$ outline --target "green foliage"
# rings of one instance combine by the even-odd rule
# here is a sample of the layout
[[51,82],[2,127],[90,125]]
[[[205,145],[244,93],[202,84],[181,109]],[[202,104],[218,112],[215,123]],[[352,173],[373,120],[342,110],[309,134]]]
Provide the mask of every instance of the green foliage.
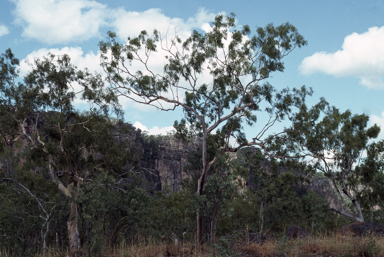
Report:
[[0,224],[2,232],[0,238],[0,248],[5,249],[10,249],[13,255],[34,256],[37,252],[37,250],[42,248],[43,236],[46,229],[47,221],[43,219],[49,214],[50,230],[46,238],[49,242],[55,238],[54,230],[63,236],[62,233],[66,236],[66,230],[63,231],[59,229],[61,225],[57,223],[64,216],[66,220],[68,213],[68,208],[63,208],[63,206],[68,206],[68,201],[58,194],[54,184],[47,181],[44,177],[34,174],[15,165],[15,179],[10,179],[6,178],[0,179],[0,202],[2,209],[0,212]]
[[337,215],[329,211],[328,212],[329,204],[317,194],[311,191],[307,191],[301,198],[301,202],[303,209],[303,214],[301,214],[303,227],[304,227],[313,235],[323,235],[327,233],[331,233],[336,232],[337,227]]
[[295,244],[290,242],[286,236],[283,236],[280,241],[279,244],[277,244],[275,248],[276,252],[279,256],[289,256],[289,253],[295,248]]
[[[183,139],[190,139],[195,136],[200,137],[203,143],[203,152],[208,143],[208,135],[214,135],[217,150],[228,151],[228,138],[234,137],[240,147],[248,144],[241,124],[246,123],[251,126],[257,121],[256,111],[263,111],[271,115],[271,120],[262,131],[260,135],[264,134],[266,128],[290,114],[293,108],[301,105],[307,95],[313,93],[305,87],[291,91],[287,89],[277,92],[270,84],[262,82],[273,72],[285,70],[282,59],[294,49],[308,44],[294,26],[288,23],[276,27],[270,24],[263,28],[257,28],[253,36],[249,26],[244,26],[241,30],[236,27],[235,14],[227,16],[218,15],[212,23],[212,31],[202,34],[196,31],[183,42],[176,34],[174,38],[167,39],[168,44],[164,45],[164,38],[156,29],[151,37],[145,30],[136,38],[128,38],[128,44],[118,42],[116,33],[109,32],[107,40],[100,43],[102,66],[108,75],[108,81],[127,97],[140,103],[152,105],[163,110],[170,110],[182,105],[186,118],[175,122],[176,136]],[[151,52],[163,51],[167,58],[163,73],[158,74],[150,70],[144,61],[151,58]],[[207,71],[212,77],[212,83],[208,85],[199,81],[197,77]],[[170,90],[174,92],[185,91],[185,96],[174,95],[168,99],[161,93]],[[148,72],[137,71],[130,66],[133,62],[145,66]],[[174,105],[170,107],[155,104],[156,101]],[[242,78],[250,76],[249,81],[244,82]],[[203,163],[208,161],[203,153]],[[141,56],[144,49],[146,57]],[[211,132],[216,129],[215,135]]]
[[204,188],[204,196],[196,195],[198,202],[197,208],[204,217],[205,231],[207,231],[208,239],[215,242],[216,232],[222,235],[220,227],[217,229],[218,220],[221,218],[223,209],[224,209],[228,201],[235,197],[236,190],[235,183],[235,179],[231,172],[232,166],[228,155],[219,156],[219,159],[212,168],[212,172],[208,176],[208,178]]
[[190,240],[193,233],[193,225],[195,221],[195,211],[191,208],[193,199],[193,193],[189,190],[183,190],[169,195],[159,192],[153,202],[153,205],[150,217],[151,222],[150,225],[153,235],[158,238],[162,238],[166,240],[177,238],[179,241],[184,240]]
[[214,248],[216,249],[218,257],[236,257],[240,254],[231,250],[229,240],[226,239],[222,237],[218,240],[218,244],[214,244]]
[[366,220],[370,220],[374,217],[371,216],[377,216],[372,213],[374,208],[378,206],[384,206],[383,198],[384,200],[383,190],[384,176],[383,172],[384,164],[383,160],[382,155],[384,151],[384,141],[380,141],[378,142],[374,142],[368,145],[367,150],[366,148],[367,157],[363,159],[361,163],[355,169],[353,173],[354,179],[358,181],[361,185],[365,185],[365,188],[363,190],[359,191],[356,197],[361,203],[363,210],[364,216]]
[[[378,202],[381,186],[377,186],[374,180],[382,181],[382,153],[384,150],[382,142],[373,143],[369,143],[369,140],[376,138],[381,129],[375,124],[371,127],[367,127],[369,118],[367,115],[354,115],[348,110],[342,113],[336,107],[330,107],[323,98],[320,103],[309,109],[304,105],[301,108],[301,112],[294,116],[292,128],[288,130],[289,140],[290,140],[289,148],[293,151],[302,156],[309,156],[316,161],[314,168],[324,173],[332,182],[340,194],[342,193],[348,200],[354,210],[355,214],[350,215],[343,210],[334,210],[344,215],[358,220],[363,221],[362,208],[369,209]],[[363,152],[367,152],[367,157],[363,157]]]
[[134,182],[128,184],[122,182],[117,185],[115,178],[103,173],[93,181],[85,186],[80,188],[76,201],[78,204],[81,215],[81,229],[83,241],[87,250],[92,254],[102,253],[103,247],[114,245],[124,238],[129,238],[133,239],[137,234],[142,232],[141,230],[146,228],[149,221],[150,207],[151,200],[144,190],[138,186],[139,182],[135,178],[130,175]]
[[[106,42],[99,42],[101,54],[101,65],[107,73],[107,79],[119,93],[136,102],[153,106],[164,111],[173,110],[180,105],[183,109],[185,118],[174,123],[177,138],[187,140],[197,137],[202,141],[201,175],[197,185],[199,207],[205,201],[204,190],[209,171],[218,160],[218,156],[228,152],[235,152],[243,146],[258,145],[268,151],[280,153],[276,144],[271,147],[269,143],[275,136],[264,138],[265,132],[276,123],[292,115],[293,109],[302,106],[306,96],[312,94],[312,90],[307,90],[304,86],[300,89],[284,89],[279,92],[265,80],[269,77],[271,73],[284,70],[283,58],[293,50],[308,44],[294,26],[288,23],[276,27],[269,23],[265,28],[258,27],[253,35],[248,25],[237,28],[234,13],[228,16],[218,15],[212,23],[212,30],[203,34],[195,30],[184,42],[177,34],[172,38],[165,38],[156,29],[151,36],[144,30],[135,38],[128,37],[125,43],[118,42],[116,33],[109,32]],[[246,138],[242,124],[255,125],[258,111],[262,111],[271,117],[266,124],[260,126],[260,132],[250,143]],[[147,65],[152,53],[157,51],[162,52],[167,59],[162,73],[156,73]],[[198,241],[202,241],[202,219],[198,217]],[[208,72],[213,82],[206,84],[198,79],[207,75]],[[228,143],[234,138],[238,147],[234,148]],[[135,70],[136,65],[141,65],[143,70]],[[173,92],[169,97],[162,92]],[[202,215],[197,211],[197,216]],[[184,92],[184,96],[178,93]]]
[[282,233],[291,225],[295,224],[307,229],[314,234],[324,233],[334,227],[335,215],[327,210],[329,205],[319,196],[308,189],[309,178],[314,174],[312,170],[298,162],[292,161],[282,161],[270,160],[266,158],[258,151],[252,148],[239,151],[237,160],[238,162],[236,173],[246,178],[247,185],[244,189],[244,194],[235,199],[228,205],[237,210],[233,213],[240,225],[231,228],[232,231],[236,229],[247,227],[252,232],[261,233]]
[[[24,216],[37,219],[32,230],[36,232],[36,226],[40,226],[41,234],[34,239],[36,244],[42,238],[52,237],[50,230],[51,219],[55,214],[54,209],[62,200],[56,196],[58,192],[64,193],[65,197],[76,196],[79,185],[91,182],[104,172],[117,175],[122,173],[124,168],[131,156],[125,153],[130,147],[130,142],[116,135],[124,135],[127,131],[120,121],[107,119],[111,110],[120,118],[122,113],[117,102],[117,98],[112,91],[105,87],[100,75],[92,74],[86,70],[81,71],[70,63],[70,59],[67,55],[59,56],[49,55],[40,59],[35,59],[31,71],[24,79],[24,83],[15,84],[18,62],[9,50],[0,57],[1,67],[1,80],[0,94],[2,99],[0,103],[2,144],[2,152],[15,160],[21,166],[16,170],[6,170],[4,181],[12,181],[24,190],[17,189],[17,192],[27,191],[29,197],[35,199],[40,204],[32,209],[31,200],[26,202],[21,198],[22,202],[17,203],[21,209],[9,209],[20,219],[27,220]],[[88,112],[81,113],[74,108],[75,96],[91,104]],[[32,249],[28,239],[23,238],[24,248]],[[13,195],[7,195],[6,200],[14,199]],[[25,214],[22,208],[28,210]],[[47,202],[49,207],[44,207]],[[66,236],[64,231],[61,236]]]

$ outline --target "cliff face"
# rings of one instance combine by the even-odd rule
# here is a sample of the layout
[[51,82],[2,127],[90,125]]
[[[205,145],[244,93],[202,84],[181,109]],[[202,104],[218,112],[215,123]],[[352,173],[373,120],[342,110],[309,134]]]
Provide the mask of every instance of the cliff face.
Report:
[[[126,123],[117,123],[116,131],[113,132],[116,143],[121,142],[127,143],[126,154],[130,156],[131,161],[122,168],[123,172],[133,171],[137,175],[142,178],[143,186],[151,193],[158,191],[176,192],[181,190],[181,184],[184,179],[191,178],[190,174],[186,172],[185,168],[188,162],[188,158],[196,151],[199,145],[197,140],[190,143],[185,143],[178,140],[172,136],[149,136],[143,133],[130,124]],[[28,118],[24,121],[23,126],[27,135],[34,137],[36,132],[40,132],[41,140],[48,143],[51,140],[41,131],[44,124],[44,117],[51,117],[57,114],[54,112],[48,112],[43,115],[35,113],[31,113]],[[12,157],[3,155],[0,159],[0,172],[5,172],[6,176],[13,176],[13,170],[11,161]],[[13,150],[13,155],[20,153],[29,148],[31,143],[25,138],[21,137],[18,142],[8,146]],[[83,157],[87,158],[93,154],[83,149]],[[27,160],[23,157],[19,159],[19,165],[23,165]],[[97,157],[103,158],[102,155],[96,153]],[[129,179],[125,182],[129,184]],[[20,133],[22,132],[19,127]]]
[[[188,160],[195,152],[199,150],[200,143],[199,139],[189,143],[182,142],[171,136],[148,136],[128,123],[119,126],[126,126],[128,132],[124,134],[115,134],[116,140],[120,140],[129,141],[130,146],[127,150],[127,154],[132,155],[135,162],[129,163],[123,168],[126,170],[132,170],[141,175],[144,185],[148,192],[153,193],[157,191],[169,192],[170,193],[179,191],[182,189],[181,185],[183,180],[192,178],[193,172],[187,170]],[[341,208],[341,202],[338,198],[333,187],[326,177],[325,178],[313,179],[307,187],[317,193],[329,203],[331,208]],[[35,126],[36,119],[30,124],[25,121],[24,128],[30,136],[40,129],[40,121],[37,122],[37,126]],[[22,139],[19,144],[15,145],[16,152],[20,152],[24,148],[28,147],[29,143],[26,139]],[[2,170],[12,170],[5,166],[10,165],[8,160],[2,159],[0,163]],[[268,162],[264,160],[261,164],[265,170],[268,170]],[[251,176],[248,181],[242,179],[245,184],[254,183]],[[255,149],[248,149],[253,152],[258,151]],[[53,111],[47,115],[54,115]],[[230,158],[237,158],[235,154]],[[242,155],[240,150],[237,156]],[[26,160],[21,159],[22,163]]]
[[321,196],[330,206],[330,208],[338,209],[339,211],[342,207],[342,204],[340,199],[335,189],[328,178],[324,177],[322,178],[318,178],[312,179],[309,188],[313,191]]
[[176,192],[182,189],[181,184],[184,179],[191,179],[192,177],[191,173],[186,171],[186,167],[188,164],[189,157],[197,150],[199,145],[197,141],[190,143],[181,142],[172,136],[159,136],[155,137],[147,137],[143,143],[144,151],[140,166],[141,166],[144,173],[148,172],[157,177],[157,181],[153,180],[156,184],[156,189],[165,192]]

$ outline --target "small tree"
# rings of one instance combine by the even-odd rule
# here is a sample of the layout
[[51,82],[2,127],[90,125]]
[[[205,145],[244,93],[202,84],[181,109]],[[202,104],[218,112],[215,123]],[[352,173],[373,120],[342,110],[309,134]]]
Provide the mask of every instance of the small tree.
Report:
[[[364,194],[367,196],[369,191],[373,188],[374,179],[378,177],[382,169],[380,168],[372,168],[381,166],[382,161],[378,162],[383,152],[382,144],[369,144],[369,140],[377,137],[381,129],[376,124],[368,128],[367,125],[369,118],[367,115],[354,115],[348,110],[342,113],[336,108],[330,106],[323,99],[320,103],[309,109],[304,105],[294,119],[293,126],[290,130],[289,134],[294,143],[290,147],[304,156],[311,159],[313,166],[319,171],[323,172],[330,180],[338,194],[342,203],[341,209],[330,208],[330,210],[358,221],[364,221],[360,200]],[[346,199],[353,205],[354,211],[351,213],[346,206]],[[364,153],[368,150],[368,157],[363,157]]]
[[384,175],[383,171],[384,167],[384,161],[383,157],[384,149],[384,140],[372,143],[367,146],[366,151],[366,155],[367,155],[353,171],[354,180],[358,180],[360,184],[360,190],[356,191],[356,198],[360,203],[367,218],[368,216],[371,223],[374,219],[374,211],[377,211],[379,208],[384,206],[383,199],[384,201]]
[[[117,42],[116,33],[108,32],[108,41],[100,43],[101,55],[101,64],[108,76],[108,80],[118,93],[138,103],[150,105],[166,112],[182,105],[186,118],[174,124],[178,136],[185,138],[192,135],[200,137],[202,141],[202,168],[197,188],[197,194],[202,195],[208,172],[217,159],[213,156],[208,156],[208,139],[213,136],[216,143],[217,153],[235,152],[240,148],[247,145],[258,145],[267,151],[270,140],[264,137],[267,130],[291,112],[294,105],[298,106],[303,102],[306,95],[312,93],[303,88],[292,92],[287,89],[277,92],[266,80],[272,72],[285,70],[282,59],[294,49],[303,46],[307,43],[292,25],[288,23],[275,27],[271,24],[256,29],[256,35],[252,36],[248,25],[239,30],[235,25],[235,14],[224,17],[220,15],[215,18],[210,31],[203,34],[195,31],[184,42],[180,37],[164,38],[157,30],[150,37],[145,30],[137,37],[128,39],[127,44]],[[243,130],[242,124],[252,125],[256,123],[258,111],[265,111],[270,117],[266,123],[260,126],[260,132],[248,143]],[[168,59],[161,74],[151,69],[149,62],[153,57],[152,53],[160,50]],[[197,233],[198,243],[202,242],[203,237],[202,224],[202,216],[197,212]],[[235,148],[228,142],[233,136],[239,145]],[[209,77],[210,83],[201,81],[203,76]],[[133,65],[141,65],[142,70],[134,70]]]
[[300,225],[304,221],[303,216],[302,199],[303,195],[309,193],[305,185],[313,174],[313,170],[308,167],[304,164],[294,159],[280,160],[264,156],[260,151],[251,147],[241,151],[238,155],[238,171],[243,177],[247,178],[247,188],[244,190],[250,192],[254,195],[253,202],[253,206],[259,206],[255,210],[254,214],[257,218],[252,220],[259,223],[252,229],[257,229],[261,237],[266,231],[275,232],[285,230],[289,225],[294,224]]

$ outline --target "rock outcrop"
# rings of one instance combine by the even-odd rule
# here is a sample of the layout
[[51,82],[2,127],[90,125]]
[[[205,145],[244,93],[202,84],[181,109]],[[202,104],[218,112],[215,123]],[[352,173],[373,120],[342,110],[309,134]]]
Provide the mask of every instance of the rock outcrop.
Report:
[[149,173],[154,176],[158,176],[156,180],[153,176],[153,182],[157,183],[156,189],[169,193],[176,192],[182,189],[182,183],[184,179],[192,179],[192,173],[185,170],[188,163],[188,160],[199,147],[199,141],[196,141],[188,143],[180,141],[173,136],[151,136],[153,137],[148,137],[142,142],[144,150],[140,165],[144,173]]
[[340,198],[336,191],[336,190],[327,177],[321,177],[319,178],[315,178],[310,181],[309,188],[310,189],[314,192],[321,196],[327,203],[329,203],[330,208],[335,208],[333,209],[341,210],[342,208],[342,203]]

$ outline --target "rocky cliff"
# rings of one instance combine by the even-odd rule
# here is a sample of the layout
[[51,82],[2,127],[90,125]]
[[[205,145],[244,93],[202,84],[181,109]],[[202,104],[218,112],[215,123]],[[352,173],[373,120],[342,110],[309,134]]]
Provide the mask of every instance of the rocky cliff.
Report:
[[191,172],[187,172],[186,168],[189,158],[194,152],[198,150],[199,145],[198,140],[188,143],[178,140],[172,136],[151,136],[141,135],[143,140],[141,142],[143,153],[140,164],[141,169],[147,178],[152,177],[151,186],[151,190],[159,190],[172,193],[181,190],[181,184],[184,179],[191,179],[192,175]]
[[330,206],[330,208],[332,208],[340,210],[342,207],[342,202],[330,180],[326,177],[318,177],[312,179],[309,185],[309,188],[313,191],[320,195]]
[[[160,191],[172,193],[181,190],[181,184],[184,179],[191,179],[193,172],[187,170],[188,160],[195,152],[199,150],[200,140],[195,140],[189,143],[179,141],[174,136],[150,136],[133,127],[131,124],[125,123],[118,126],[125,126],[126,134],[115,134],[116,140],[121,140],[128,141],[130,146],[126,153],[133,156],[133,163],[128,163],[124,169],[133,171],[142,176],[143,184],[150,193]],[[313,180],[306,186],[317,193],[329,203],[332,208],[339,208],[341,203],[337,196],[333,187],[326,178],[318,178]],[[24,122],[26,132],[31,135],[41,128],[39,120],[36,127],[36,117],[32,117],[33,123]],[[22,139],[20,143],[16,146],[18,152],[29,145],[27,139]],[[9,167],[4,167],[11,164],[8,160],[0,160],[0,166],[5,170],[10,170]],[[268,170],[268,162],[264,160],[261,164],[265,170]],[[232,158],[236,158],[244,154],[241,150],[238,154],[232,154]],[[251,176],[248,181],[244,181],[244,183],[253,183]],[[253,148],[249,148],[254,154],[257,150]],[[279,168],[279,172],[284,172],[284,168]],[[46,115],[55,115],[51,112]]]

